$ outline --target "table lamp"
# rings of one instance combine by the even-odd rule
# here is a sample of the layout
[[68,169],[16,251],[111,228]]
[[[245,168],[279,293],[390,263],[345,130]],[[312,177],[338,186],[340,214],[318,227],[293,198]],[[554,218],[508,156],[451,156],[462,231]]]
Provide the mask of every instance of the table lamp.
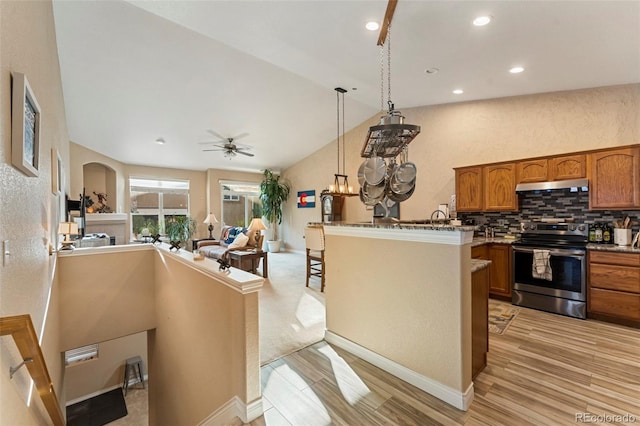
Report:
[[262,248],[258,246],[260,239],[261,231],[267,229],[264,224],[261,218],[253,218],[248,228],[248,230],[253,231],[255,231],[255,239],[256,249],[260,252]]
[[73,222],[60,222],[59,225],[58,233],[64,235],[65,239],[61,243],[61,250],[74,250],[74,245],[73,247],[74,241],[70,239],[70,235],[77,235],[79,229],[77,223]]
[[213,223],[218,223],[218,221],[216,217],[213,213],[210,212],[206,217],[204,221],[205,224],[208,224],[209,238],[213,240],[213,236],[212,234],[214,227]]

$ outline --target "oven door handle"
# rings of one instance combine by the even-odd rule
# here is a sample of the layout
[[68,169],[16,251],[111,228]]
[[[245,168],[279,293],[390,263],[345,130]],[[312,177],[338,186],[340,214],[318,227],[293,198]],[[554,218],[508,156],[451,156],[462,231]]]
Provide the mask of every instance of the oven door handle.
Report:
[[[552,249],[548,249],[549,253],[553,256],[570,257],[578,259],[582,259],[586,254],[586,250],[574,250]],[[532,248],[522,247],[513,247],[514,252],[518,252],[533,253],[534,250],[547,250],[545,249]]]

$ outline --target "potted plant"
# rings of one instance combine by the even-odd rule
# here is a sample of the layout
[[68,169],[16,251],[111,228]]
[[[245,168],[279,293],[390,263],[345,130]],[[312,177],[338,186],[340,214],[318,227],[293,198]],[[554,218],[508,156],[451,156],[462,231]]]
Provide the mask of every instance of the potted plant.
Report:
[[134,229],[134,233],[136,234],[138,239],[142,240],[151,236],[157,233],[157,222],[149,218],[145,219],[141,216],[134,216],[133,225]]
[[174,216],[169,219],[165,225],[165,230],[171,245],[170,250],[174,248],[178,250],[180,249],[180,244],[188,241],[195,232],[196,228],[196,221],[189,216]]
[[273,239],[266,241],[270,252],[276,252],[280,250],[281,243],[278,239],[277,230],[277,225],[282,224],[282,205],[288,197],[290,192],[290,186],[285,182],[280,182],[280,175],[274,175],[268,168],[264,172],[264,178],[260,184],[260,199],[262,203],[262,213],[266,220],[271,224],[273,231]]

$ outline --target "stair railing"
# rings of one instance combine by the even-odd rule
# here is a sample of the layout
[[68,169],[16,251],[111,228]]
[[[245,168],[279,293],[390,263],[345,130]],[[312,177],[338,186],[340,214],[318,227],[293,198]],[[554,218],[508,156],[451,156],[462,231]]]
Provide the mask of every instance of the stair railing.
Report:
[[59,405],[37,337],[30,315],[20,315],[0,318],[0,336],[11,335],[23,359],[23,363],[19,366],[15,368],[11,368],[11,377],[22,365],[26,365],[31,377],[34,381],[39,395],[54,425],[64,426],[65,422],[64,417]]

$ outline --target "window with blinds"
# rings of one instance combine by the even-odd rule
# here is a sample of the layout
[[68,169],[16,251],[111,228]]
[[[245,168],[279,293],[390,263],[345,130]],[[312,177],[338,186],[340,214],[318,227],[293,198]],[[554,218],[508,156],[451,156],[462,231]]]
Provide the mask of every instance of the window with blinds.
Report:
[[84,362],[95,359],[98,359],[99,351],[99,344],[93,344],[66,351],[65,354],[65,365],[70,366],[79,363]]

